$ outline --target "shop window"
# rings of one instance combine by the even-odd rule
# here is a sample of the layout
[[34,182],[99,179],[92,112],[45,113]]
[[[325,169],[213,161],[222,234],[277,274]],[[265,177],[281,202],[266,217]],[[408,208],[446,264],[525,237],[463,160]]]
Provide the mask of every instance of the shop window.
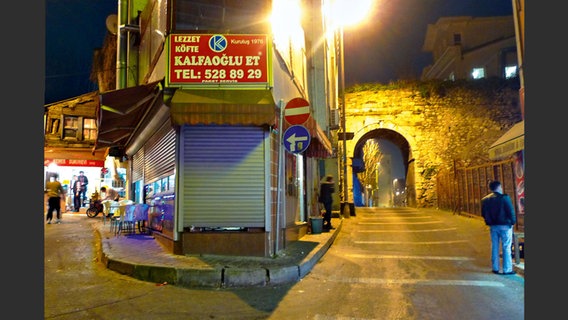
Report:
[[175,175],[172,175],[168,177],[168,190],[171,191],[175,191]]

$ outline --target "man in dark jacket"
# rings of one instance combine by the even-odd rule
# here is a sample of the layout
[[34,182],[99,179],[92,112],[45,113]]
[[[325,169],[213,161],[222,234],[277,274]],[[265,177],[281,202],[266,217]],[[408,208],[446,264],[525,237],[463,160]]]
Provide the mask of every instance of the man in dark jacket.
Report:
[[516,222],[516,217],[511,198],[507,194],[503,194],[502,186],[500,181],[494,180],[489,183],[489,188],[492,192],[481,199],[482,215],[486,223],[490,228],[490,232],[492,247],[491,262],[492,260],[492,272],[498,274],[500,265],[500,257],[499,252],[501,247],[503,264],[502,262],[503,275],[514,274],[512,263],[511,247],[513,232],[513,226]]
[[327,175],[320,183],[319,202],[322,203],[325,209],[325,213],[323,219],[324,224],[322,228],[326,230],[335,229],[331,224],[332,208],[332,204],[333,200],[332,195],[335,190],[334,185],[333,176]]

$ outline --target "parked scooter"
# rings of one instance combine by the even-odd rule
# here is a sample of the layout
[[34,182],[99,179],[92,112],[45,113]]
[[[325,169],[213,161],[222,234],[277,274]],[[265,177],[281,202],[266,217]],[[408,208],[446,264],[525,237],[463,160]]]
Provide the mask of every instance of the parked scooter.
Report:
[[99,195],[98,192],[94,191],[96,192],[91,195],[90,203],[89,201],[89,207],[86,211],[86,215],[91,218],[95,217],[100,213],[104,211],[104,205],[103,205]]

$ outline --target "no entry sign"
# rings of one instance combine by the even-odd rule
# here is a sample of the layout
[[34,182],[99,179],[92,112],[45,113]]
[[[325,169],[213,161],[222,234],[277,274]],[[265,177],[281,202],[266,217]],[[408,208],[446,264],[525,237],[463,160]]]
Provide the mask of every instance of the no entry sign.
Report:
[[291,125],[300,125],[306,122],[310,115],[310,107],[309,102],[302,98],[292,98],[286,105],[284,111],[284,117],[287,123]]

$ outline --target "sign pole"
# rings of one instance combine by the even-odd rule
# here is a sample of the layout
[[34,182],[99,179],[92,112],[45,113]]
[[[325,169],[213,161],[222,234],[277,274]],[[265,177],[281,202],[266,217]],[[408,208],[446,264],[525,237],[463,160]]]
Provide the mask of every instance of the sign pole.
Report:
[[[284,151],[283,130],[284,110],[284,106],[283,101],[284,100],[280,99],[278,105],[280,113],[278,128],[279,139],[278,158],[277,190],[277,200],[276,223],[276,231],[275,236],[276,238],[274,244],[273,255],[278,252],[280,233],[280,220],[281,212],[283,212],[282,195],[282,191],[284,188],[282,184],[284,172]],[[268,218],[267,221],[271,221]]]

